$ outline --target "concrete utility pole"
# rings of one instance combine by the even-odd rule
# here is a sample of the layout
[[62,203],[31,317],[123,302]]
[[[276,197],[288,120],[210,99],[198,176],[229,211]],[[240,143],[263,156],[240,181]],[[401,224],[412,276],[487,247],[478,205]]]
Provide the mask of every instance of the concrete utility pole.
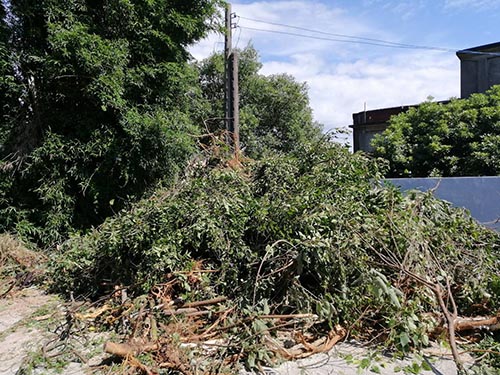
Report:
[[238,70],[238,58],[237,53],[232,51],[232,30],[233,26],[232,21],[233,15],[231,11],[231,5],[227,3],[225,15],[225,50],[224,54],[225,60],[225,110],[226,128],[228,132],[228,140],[230,145],[234,147],[235,153],[239,152],[239,103]]
[[226,129],[230,132],[231,92],[231,71],[229,63],[232,50],[232,40],[231,9],[231,5],[227,3],[226,7],[225,18],[225,48],[224,53],[225,75],[225,94],[224,98],[225,106],[225,113]]
[[231,111],[230,115],[231,121],[231,126],[230,130],[233,135],[233,142],[235,153],[238,153],[240,149],[239,146],[239,64],[239,56],[237,51],[233,51],[230,58],[231,72]]

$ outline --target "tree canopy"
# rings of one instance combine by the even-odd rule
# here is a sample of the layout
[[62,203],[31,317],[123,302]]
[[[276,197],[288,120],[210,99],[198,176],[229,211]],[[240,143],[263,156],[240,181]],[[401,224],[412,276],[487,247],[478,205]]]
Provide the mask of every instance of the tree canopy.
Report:
[[[71,231],[88,229],[142,196],[158,182],[171,183],[194,153],[199,132],[223,131],[224,65],[222,53],[197,64],[191,63],[187,47],[218,27],[220,0],[160,1],[128,0],[87,1],[83,0],[12,0],[1,6],[0,52],[2,121],[0,125],[0,229],[13,230],[45,244],[61,240]],[[306,85],[285,74],[265,76],[258,73],[261,67],[256,50],[249,46],[240,52],[241,139],[246,156],[257,158],[277,152],[291,152],[306,142],[321,139],[321,126],[313,121]]]
[[[100,222],[160,179],[172,180],[194,148],[193,134],[197,134],[198,107],[192,105],[190,95],[201,96],[196,70],[188,63],[187,47],[217,27],[218,0],[166,0],[160,1],[122,0],[89,1],[83,0],[11,0],[8,4],[9,21],[3,16],[0,32],[1,106],[3,110],[1,123],[0,228],[21,231],[37,231],[29,222],[45,228],[42,233],[31,233],[45,243],[55,240],[70,228],[84,228]],[[2,5],[1,11],[5,16],[6,8]]]
[[[294,77],[286,74],[279,74],[267,76],[258,73],[261,67],[257,51],[252,46],[248,46],[239,52],[240,116],[241,120],[240,139],[246,155],[253,158],[257,158],[277,152],[288,152],[292,151],[306,142],[321,138],[321,125],[313,121],[306,84],[297,82]],[[224,113],[223,108],[224,78],[224,59],[222,53],[217,53],[198,64],[202,90],[212,115],[208,117],[217,119],[210,122],[212,129],[219,129],[225,127],[220,118],[220,113]]]
[[375,137],[373,141],[374,155],[389,160],[389,177],[462,176],[500,175],[500,86],[495,86],[485,94],[473,94],[469,99],[453,99],[447,104],[428,102],[392,118],[389,126],[384,133]]

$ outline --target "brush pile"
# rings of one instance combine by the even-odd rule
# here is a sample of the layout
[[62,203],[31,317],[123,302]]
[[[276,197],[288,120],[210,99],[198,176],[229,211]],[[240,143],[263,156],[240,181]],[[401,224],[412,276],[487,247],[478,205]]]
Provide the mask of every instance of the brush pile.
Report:
[[[480,317],[496,319],[500,308],[500,236],[480,226],[464,212],[434,198],[431,193],[411,193],[405,196],[394,188],[378,184],[382,176],[375,161],[349,154],[343,147],[326,142],[306,146],[292,154],[257,161],[237,160],[196,163],[172,189],[159,189],[149,198],[118,214],[87,235],[71,237],[53,256],[51,270],[53,290],[94,299],[95,316],[83,320],[101,327],[110,327],[123,334],[123,342],[112,342],[105,346],[108,352],[126,358],[131,367],[146,373],[156,373],[165,368],[186,374],[230,371],[233,363],[244,362],[250,369],[274,362],[279,358],[295,358],[326,350],[347,335],[380,342],[396,351],[403,352],[428,345],[430,339],[457,335],[460,330],[450,333],[448,317],[470,319]],[[495,332],[495,320],[485,328]],[[211,358],[201,364],[196,358]]]

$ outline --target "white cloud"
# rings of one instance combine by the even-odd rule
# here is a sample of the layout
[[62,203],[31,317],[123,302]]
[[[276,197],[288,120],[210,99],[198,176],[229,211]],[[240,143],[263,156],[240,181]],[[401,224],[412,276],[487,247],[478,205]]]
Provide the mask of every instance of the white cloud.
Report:
[[190,47],[189,51],[195,60],[200,60],[205,59],[214,53],[220,51],[224,51],[224,38],[221,34],[211,33],[208,37],[202,40],[194,46]]
[[482,10],[496,8],[500,8],[500,0],[445,0],[445,8],[474,8]]
[[289,63],[272,62],[264,64],[262,72],[267,75],[286,71],[292,74],[300,81],[307,81],[312,105],[316,119],[325,124],[325,128],[329,129],[346,126],[352,123],[352,113],[362,111],[365,103],[368,109],[373,109],[419,103],[432,96],[437,100],[445,100],[459,95],[459,65],[457,57],[441,53],[413,53],[399,54],[392,58],[383,58],[375,60],[360,59],[356,61],[338,64],[332,67],[324,68],[327,64],[323,61],[310,60],[306,61],[298,59]]
[[423,8],[427,5],[425,0],[364,0],[363,3],[368,7],[379,7],[398,16],[399,17],[404,20],[408,19],[416,14]]

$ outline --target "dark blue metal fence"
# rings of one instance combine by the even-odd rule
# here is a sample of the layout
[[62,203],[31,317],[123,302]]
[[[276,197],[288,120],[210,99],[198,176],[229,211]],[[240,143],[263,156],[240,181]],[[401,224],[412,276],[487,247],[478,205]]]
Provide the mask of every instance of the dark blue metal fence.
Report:
[[457,177],[455,178],[407,178],[389,179],[387,180],[404,191],[416,189],[422,191],[427,191],[434,188],[434,195],[439,198],[447,201],[458,207],[463,207],[470,211],[471,215],[479,222],[500,232],[500,177]]

